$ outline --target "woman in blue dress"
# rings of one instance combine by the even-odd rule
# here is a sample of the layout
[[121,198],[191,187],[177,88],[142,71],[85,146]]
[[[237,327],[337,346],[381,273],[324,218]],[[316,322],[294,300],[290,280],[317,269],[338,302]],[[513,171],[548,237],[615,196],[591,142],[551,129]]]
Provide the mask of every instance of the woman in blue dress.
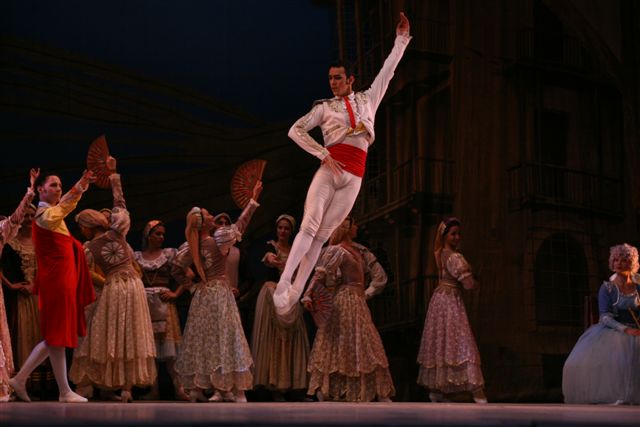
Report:
[[563,392],[566,403],[623,404],[640,405],[640,280],[637,248],[627,244],[612,246],[610,250],[609,267],[616,273],[602,284],[599,291],[598,300],[600,317],[598,323],[590,327],[579,339],[566,361],[563,370]]

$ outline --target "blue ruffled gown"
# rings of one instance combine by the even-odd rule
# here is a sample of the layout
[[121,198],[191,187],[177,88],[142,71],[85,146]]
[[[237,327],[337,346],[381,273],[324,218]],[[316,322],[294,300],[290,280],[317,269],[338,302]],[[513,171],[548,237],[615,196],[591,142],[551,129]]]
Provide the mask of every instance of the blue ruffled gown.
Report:
[[636,285],[636,291],[630,294],[623,294],[613,282],[605,282],[601,285],[598,298],[600,318],[599,322],[587,329],[577,342],[564,365],[562,386],[565,403],[608,404],[617,403],[640,404],[640,336],[633,336],[623,333],[626,327],[638,328],[629,310],[633,311],[636,317],[640,317],[640,285]]

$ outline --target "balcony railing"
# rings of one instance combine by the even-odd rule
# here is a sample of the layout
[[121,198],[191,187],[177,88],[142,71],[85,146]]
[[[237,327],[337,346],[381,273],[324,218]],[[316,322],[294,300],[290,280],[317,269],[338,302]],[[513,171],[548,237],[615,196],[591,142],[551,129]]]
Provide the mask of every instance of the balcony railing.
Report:
[[575,37],[562,33],[551,33],[533,29],[524,29],[517,34],[516,58],[521,61],[537,65],[568,68],[580,71],[587,71],[590,66],[589,57],[583,43]]
[[510,187],[509,207],[516,210],[526,207],[548,207],[572,209],[586,211],[591,213],[618,216],[622,213],[622,183],[620,179],[608,177],[551,165],[535,164],[521,164],[508,170]]
[[375,177],[366,177],[359,196],[353,211],[354,215],[358,218],[371,217],[383,214],[402,205],[413,196],[420,193],[435,198],[452,196],[453,176],[453,161],[417,157],[404,162],[396,166],[388,172],[383,173]]

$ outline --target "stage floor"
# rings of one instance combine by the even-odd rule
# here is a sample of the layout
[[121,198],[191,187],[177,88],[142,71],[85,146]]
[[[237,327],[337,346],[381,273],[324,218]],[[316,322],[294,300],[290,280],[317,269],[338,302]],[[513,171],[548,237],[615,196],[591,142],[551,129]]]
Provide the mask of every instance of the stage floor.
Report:
[[553,404],[492,404],[482,405],[462,403],[321,403],[199,403],[151,402],[125,404],[113,403],[63,404],[53,402],[31,403],[14,402],[0,404],[0,423],[1,427],[18,426],[124,426],[233,426],[366,426],[581,426],[640,426],[640,406],[571,405]]

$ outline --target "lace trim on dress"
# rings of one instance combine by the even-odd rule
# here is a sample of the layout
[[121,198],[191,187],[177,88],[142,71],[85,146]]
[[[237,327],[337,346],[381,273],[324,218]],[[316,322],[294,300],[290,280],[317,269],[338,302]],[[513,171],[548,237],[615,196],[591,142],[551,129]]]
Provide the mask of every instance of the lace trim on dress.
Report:
[[135,252],[135,256],[136,260],[141,267],[146,270],[155,270],[160,268],[168,262],[171,262],[175,256],[176,252],[177,252],[175,248],[164,248],[161,254],[156,258],[152,260],[148,260],[142,256],[142,252],[138,251]]

